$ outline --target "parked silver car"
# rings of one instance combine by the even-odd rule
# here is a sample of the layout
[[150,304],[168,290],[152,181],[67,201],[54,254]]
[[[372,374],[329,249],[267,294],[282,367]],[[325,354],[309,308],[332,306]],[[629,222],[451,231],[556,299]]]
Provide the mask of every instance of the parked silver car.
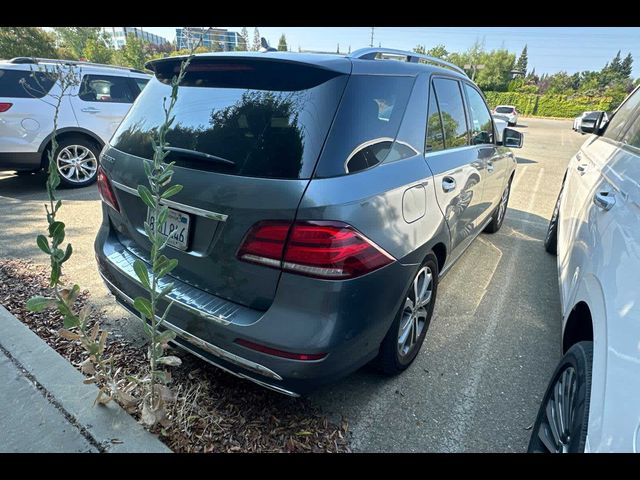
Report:
[[[440,279],[481,231],[497,232],[504,219],[517,161],[506,146],[521,147],[522,133],[506,128],[502,144],[497,143],[492,117],[481,92],[459,68],[437,59],[408,52],[374,48],[357,51],[348,56],[277,52],[204,54],[194,57],[180,89],[175,109],[176,119],[167,137],[172,147],[167,160],[176,161],[174,181],[186,187],[169,202],[170,213],[166,231],[173,232],[169,244],[179,265],[172,273],[174,306],[165,325],[176,332],[178,345],[221,368],[284,394],[297,395],[347,374],[375,359],[382,370],[392,375],[406,369],[417,356],[430,324]],[[152,138],[163,119],[162,98],[170,94],[169,82],[183,58],[175,57],[150,62],[155,75],[105,149],[98,181],[103,199],[103,223],[95,243],[99,269],[109,289],[126,308],[143,292],[132,266],[136,258],[148,262],[150,245],[142,225],[150,216],[135,187],[146,182],[142,159],[152,158]],[[407,58],[406,62],[384,60],[389,56]]]

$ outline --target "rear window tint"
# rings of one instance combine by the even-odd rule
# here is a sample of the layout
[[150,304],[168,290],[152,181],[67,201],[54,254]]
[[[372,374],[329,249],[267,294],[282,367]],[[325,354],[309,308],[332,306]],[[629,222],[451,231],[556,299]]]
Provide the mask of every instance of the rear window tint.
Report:
[[0,97],[19,98],[42,98],[50,91],[55,82],[55,75],[37,71],[27,70],[0,69]]
[[395,141],[415,79],[412,77],[400,76],[352,75],[348,83],[315,175],[322,178],[347,174],[368,168],[386,160],[390,161],[416,154],[412,149],[399,145]]
[[[180,89],[174,110],[175,120],[167,136],[168,143],[176,149],[167,157],[168,161],[176,161],[178,166],[253,177],[293,179],[310,178],[337,108],[347,77],[331,72],[310,72],[311,68],[292,65],[254,66],[243,64],[224,71],[224,64],[197,65],[191,70]],[[157,72],[161,82],[156,77],[150,81],[129,113],[114,135],[110,145],[121,151],[144,158],[153,158],[152,139],[165,118],[161,99],[170,97],[171,87],[167,84],[170,73]],[[193,151],[209,155],[194,155]]]

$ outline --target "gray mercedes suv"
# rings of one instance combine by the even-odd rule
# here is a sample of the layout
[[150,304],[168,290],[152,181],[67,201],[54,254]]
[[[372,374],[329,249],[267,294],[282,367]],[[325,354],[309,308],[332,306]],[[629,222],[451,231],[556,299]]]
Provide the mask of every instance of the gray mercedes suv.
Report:
[[[507,128],[498,143],[490,111],[481,92],[458,67],[434,58],[403,51],[370,48],[345,56],[278,52],[205,54],[194,57],[178,93],[174,122],[167,137],[172,147],[167,160],[176,162],[174,180],[185,188],[165,204],[171,209],[164,231],[170,232],[170,254],[180,262],[171,274],[173,307],[165,325],[177,333],[177,345],[230,373],[294,397],[350,373],[374,359],[385,373],[396,374],[407,368],[418,354],[431,320],[440,279],[481,231],[496,232],[503,222],[516,163],[509,148],[522,145],[522,134]],[[98,180],[103,202],[103,222],[94,244],[100,273],[116,299],[133,313],[132,299],[145,293],[132,268],[136,258],[148,262],[150,245],[142,226],[150,215],[135,188],[147,182],[142,161],[153,157],[152,139],[163,118],[163,98],[170,95],[169,82],[179,69],[181,56],[152,61],[147,65],[155,74],[102,153]]]

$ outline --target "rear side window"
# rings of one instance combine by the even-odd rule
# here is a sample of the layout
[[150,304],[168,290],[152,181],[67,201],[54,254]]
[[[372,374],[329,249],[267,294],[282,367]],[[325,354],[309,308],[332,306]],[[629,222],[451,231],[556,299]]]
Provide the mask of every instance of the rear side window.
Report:
[[55,75],[38,71],[26,70],[0,69],[0,97],[19,98],[41,98],[48,94],[55,82]]
[[433,152],[443,150],[445,149],[443,128],[442,127],[440,112],[438,106],[435,91],[431,89],[429,100],[428,110],[427,133],[426,138],[425,153]]
[[473,145],[486,144],[494,144],[493,129],[493,124],[491,114],[479,92],[474,88],[464,82],[464,87],[467,94],[470,112],[471,124],[471,141]]
[[445,144],[447,149],[460,147],[468,145],[468,137],[466,117],[463,100],[460,88],[459,82],[455,80],[442,78],[435,78],[433,84],[436,92],[442,120],[443,127],[445,135]]
[[83,77],[80,87],[79,99],[88,102],[98,102],[102,103],[106,102],[115,103],[132,103],[137,95],[132,90],[128,77],[123,77],[103,75],[92,75],[88,74]]
[[352,173],[374,166],[386,160],[393,161],[417,154],[413,148],[395,141],[415,79],[407,76],[390,76],[352,75],[349,80],[324,149],[315,177],[324,178]]
[[[166,159],[183,167],[253,177],[292,179],[310,178],[317,161],[346,83],[347,77],[331,71],[301,65],[267,61],[253,62],[233,59],[232,63],[213,62],[192,64],[182,85],[174,108],[175,120],[167,135],[167,140],[174,149]],[[110,145],[121,151],[144,158],[153,158],[152,140],[164,119],[162,99],[171,95],[171,88],[168,82],[174,73],[172,64],[159,65],[157,76],[150,81],[114,135]]]
[[632,114],[640,104],[640,87],[622,104],[613,116],[610,121],[603,136],[617,141],[629,124],[629,122],[634,120]]
[[133,79],[139,90],[141,92],[149,81],[149,79],[137,78],[135,78]]

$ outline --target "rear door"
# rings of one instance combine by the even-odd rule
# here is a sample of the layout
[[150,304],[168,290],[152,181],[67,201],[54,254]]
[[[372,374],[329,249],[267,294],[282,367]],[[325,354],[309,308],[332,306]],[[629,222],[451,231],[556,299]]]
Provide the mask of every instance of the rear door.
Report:
[[80,127],[85,128],[97,134],[105,143],[109,140],[128,111],[139,93],[136,86],[131,82],[128,76],[107,75],[88,73],[83,75],[79,89],[78,95],[73,101],[75,113]]
[[431,83],[428,114],[427,137],[425,151],[425,157],[433,173],[437,198],[450,230],[452,245],[452,253],[454,257],[464,250],[479,228],[479,221],[486,209],[482,201],[483,177],[484,164],[478,160],[477,147],[470,145],[469,130],[460,81],[451,78],[435,77]]
[[[180,260],[174,275],[186,283],[228,300],[258,309],[266,309],[271,304],[280,275],[279,269],[237,260],[237,251],[250,228],[258,222],[266,220],[293,220],[298,206],[311,177],[336,111],[350,71],[350,62],[345,59],[338,66],[338,71],[295,62],[284,62],[262,58],[218,57],[195,58],[180,88],[174,111],[175,120],[167,136],[170,146],[177,148],[166,160],[176,162],[173,182],[184,186],[183,190],[172,198],[178,221],[188,224],[184,237],[185,245],[169,249],[167,255]],[[135,192],[138,185],[146,183],[142,160],[152,158],[151,140],[164,117],[162,99],[171,95],[170,81],[179,65],[174,59],[157,66],[157,77],[150,81],[115,134],[106,153],[114,161],[102,163],[111,178],[128,228],[119,235],[121,243],[138,256],[146,260],[150,245],[143,229],[148,210]]]

